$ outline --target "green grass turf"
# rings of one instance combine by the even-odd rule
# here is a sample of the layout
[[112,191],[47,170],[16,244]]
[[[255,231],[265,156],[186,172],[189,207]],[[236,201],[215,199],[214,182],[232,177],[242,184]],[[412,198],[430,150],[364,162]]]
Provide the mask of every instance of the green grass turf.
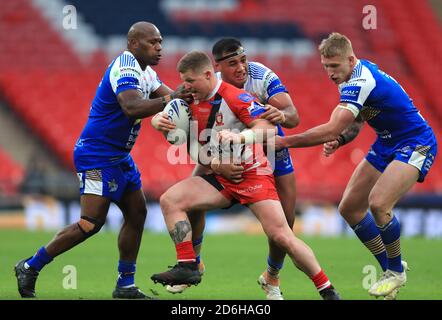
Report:
[[[182,293],[173,295],[169,293],[159,284],[154,285],[150,279],[151,274],[164,271],[175,262],[175,250],[168,235],[145,233],[143,239],[137,264],[136,284],[147,293],[151,293],[150,288],[158,293],[160,299],[189,300],[222,299],[231,300],[236,299],[255,300],[264,299],[264,294],[257,284],[257,277],[266,268],[267,242],[264,235],[227,234],[223,235],[206,235],[203,244],[203,259],[206,265],[206,273],[201,284]],[[118,256],[117,243],[117,234],[103,231],[77,247],[58,257],[41,272],[37,284],[37,294],[39,299],[109,299],[116,281]],[[323,268],[344,299],[373,299],[363,287],[364,266],[371,264],[377,266],[375,260],[358,240],[352,237],[328,238],[303,238],[304,242],[311,246]],[[400,291],[399,299],[442,299],[442,241],[417,238],[402,240],[403,258],[408,261],[412,270],[408,274],[408,284]],[[49,241],[55,233],[8,230],[0,230],[0,299],[19,299],[12,267],[18,260],[30,256],[40,247]],[[320,299],[311,281],[286,258],[284,267],[281,273],[281,286],[285,299]],[[68,275],[63,273],[63,268],[67,265],[74,265],[77,271],[77,289],[63,289],[63,279]]]

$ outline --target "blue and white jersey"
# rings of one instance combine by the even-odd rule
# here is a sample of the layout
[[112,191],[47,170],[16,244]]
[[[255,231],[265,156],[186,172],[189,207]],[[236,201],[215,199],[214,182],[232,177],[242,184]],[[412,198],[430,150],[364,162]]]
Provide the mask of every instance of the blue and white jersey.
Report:
[[418,135],[422,134],[431,129],[424,118],[420,114],[413,104],[412,100],[396,80],[378,68],[378,66],[366,60],[359,60],[356,65],[349,81],[339,85],[340,97],[340,102],[347,103],[345,108],[353,112],[355,117],[359,116],[369,124],[376,132],[380,141],[386,145],[392,145],[401,140]]
[[[248,72],[247,79],[244,85],[243,89],[245,90],[257,98],[260,103],[264,104],[268,103],[268,100],[275,95],[281,92],[288,93],[287,89],[282,83],[278,76],[270,69],[262,64],[257,62],[248,62]],[[216,73],[218,79],[222,79],[221,72]]]
[[127,159],[139,133],[142,119],[127,118],[117,100],[117,95],[126,90],[138,90],[146,99],[161,86],[161,82],[154,71],[149,66],[143,71],[136,59],[129,51],[125,51],[110,64],[98,86],[95,97],[92,103],[88,120],[74,148],[74,160],[77,171],[106,167],[118,164]]
[[[280,92],[289,93],[278,76],[270,69],[261,63],[255,62],[248,62],[248,75],[246,83],[244,85],[244,89],[253,95],[263,104],[267,104],[271,98]],[[294,172],[293,165],[289,150],[286,148],[278,151],[275,153],[274,176],[280,176]],[[277,125],[278,131],[278,135],[283,136],[285,135],[280,124]]]
[[282,83],[278,76],[270,69],[262,64],[257,62],[248,62],[248,75],[247,80],[244,86],[244,90],[245,90],[253,95],[258,98],[259,101],[264,104],[268,103],[268,100],[275,95],[281,92],[288,92],[286,88]]
[[[262,104],[267,104],[272,97],[279,93],[283,92],[288,93],[287,89],[282,83],[278,76],[270,69],[262,64],[257,62],[248,62],[248,72],[247,79],[244,85],[243,89],[253,95]],[[276,176],[280,176],[288,174],[294,171],[292,160],[288,149],[286,148],[280,150],[275,153],[274,174]],[[255,109],[253,116],[257,116],[265,112],[264,107]],[[283,136],[285,135],[280,124],[277,125],[278,131],[278,135]],[[218,79],[221,79],[221,73],[217,72]]]

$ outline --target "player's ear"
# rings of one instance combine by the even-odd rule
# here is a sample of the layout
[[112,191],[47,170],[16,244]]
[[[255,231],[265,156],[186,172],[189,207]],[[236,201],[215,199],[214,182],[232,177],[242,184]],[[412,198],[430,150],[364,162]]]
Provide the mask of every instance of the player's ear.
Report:
[[137,49],[139,45],[139,41],[137,39],[133,38],[131,38],[128,42],[130,47],[136,49]]
[[349,61],[351,65],[354,65],[356,61],[356,57],[354,55],[350,55],[349,57]]
[[204,74],[206,79],[209,80],[212,76],[213,72],[210,70],[206,70]]

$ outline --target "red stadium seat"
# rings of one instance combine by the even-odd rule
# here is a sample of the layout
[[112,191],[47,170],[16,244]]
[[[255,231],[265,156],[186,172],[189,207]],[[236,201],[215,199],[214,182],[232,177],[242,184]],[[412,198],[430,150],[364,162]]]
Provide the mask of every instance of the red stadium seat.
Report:
[[22,166],[16,162],[4,151],[0,148],[0,194],[6,196],[15,194],[18,190],[18,188],[23,179],[24,175],[24,170]]
[[[85,65],[72,49],[49,25],[28,0],[16,0],[3,3],[0,18],[0,90],[5,99],[29,127],[45,141],[54,152],[69,168],[73,168],[72,157],[73,147],[87,119],[89,108],[104,69],[105,58],[99,51],[93,60],[96,65]],[[352,38],[355,49],[361,57],[370,57],[386,71],[392,74],[406,89],[424,116],[434,128],[440,142],[442,127],[442,97],[440,93],[440,68],[432,64],[425,65],[421,61],[436,61],[442,55],[440,27],[424,0],[410,0],[406,6],[397,1],[375,0],[370,2],[378,8],[378,30],[365,31],[353,17],[361,17],[361,5],[359,1],[341,0],[333,3],[335,10],[330,10],[328,0],[310,2],[303,0],[263,0],[261,1],[240,1],[238,10],[241,14],[215,14],[216,18],[231,22],[258,21],[264,14],[271,22],[297,23],[312,40],[318,40],[332,30],[340,31]],[[297,60],[288,55],[282,55],[280,59],[266,55],[253,58],[268,65],[281,77],[292,97],[301,117],[301,123],[296,129],[284,130],[288,133],[297,133],[328,120],[339,98],[335,85],[328,80],[317,55]],[[300,196],[311,197],[319,194],[334,200],[339,198],[357,162],[365,155],[374,139],[374,131],[365,128],[355,142],[345,147],[329,159],[321,155],[321,147],[292,150]],[[151,128],[147,118],[132,154],[142,173],[143,185],[150,197],[157,198],[173,183],[190,175],[193,165],[171,165],[166,158],[169,145],[161,134]],[[175,69],[178,56],[165,57],[155,69],[162,81],[173,89],[181,82]],[[435,165],[426,183],[416,186],[416,191],[425,192],[442,191],[442,169],[440,165]],[[20,170],[14,165],[5,165],[0,151],[0,176],[15,171],[15,177],[20,177]],[[186,12],[178,18],[186,19]],[[417,26],[409,24],[416,19]]]

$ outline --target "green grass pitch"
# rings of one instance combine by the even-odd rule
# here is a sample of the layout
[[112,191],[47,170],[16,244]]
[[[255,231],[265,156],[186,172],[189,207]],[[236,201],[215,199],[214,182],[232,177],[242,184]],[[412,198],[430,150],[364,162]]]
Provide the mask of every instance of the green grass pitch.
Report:
[[[167,234],[154,234],[145,232],[137,263],[136,284],[145,292],[151,295],[151,289],[158,293],[159,299],[188,300],[256,300],[265,299],[265,295],[256,282],[259,275],[266,267],[267,243],[265,235],[246,235],[242,234],[206,235],[203,244],[203,259],[206,265],[206,272],[200,285],[191,288],[181,294],[170,295],[161,284],[154,285],[150,278],[151,274],[164,271],[175,262],[175,251],[172,242]],[[42,270],[37,283],[37,295],[39,299],[109,299],[116,282],[118,257],[116,233],[102,231],[97,235],[57,258]],[[379,273],[376,261],[356,238],[348,237],[330,238],[302,237],[305,242],[311,246],[323,268],[344,299],[354,300],[373,299],[363,287],[364,278],[371,275],[362,272],[365,265],[375,265]],[[431,240],[420,238],[402,239],[403,258],[408,261],[410,268],[407,285],[401,291],[397,299],[403,300],[416,299],[442,299],[442,240]],[[19,299],[13,269],[14,264],[20,259],[30,256],[40,247],[48,242],[55,233],[9,230],[0,230],[0,299]],[[320,298],[310,280],[293,265],[287,256],[281,275],[281,289],[286,299],[300,300],[304,299],[315,300]],[[65,289],[63,283],[74,284],[71,280],[72,273],[63,273],[63,268],[68,265],[74,266],[76,270],[76,289]]]

